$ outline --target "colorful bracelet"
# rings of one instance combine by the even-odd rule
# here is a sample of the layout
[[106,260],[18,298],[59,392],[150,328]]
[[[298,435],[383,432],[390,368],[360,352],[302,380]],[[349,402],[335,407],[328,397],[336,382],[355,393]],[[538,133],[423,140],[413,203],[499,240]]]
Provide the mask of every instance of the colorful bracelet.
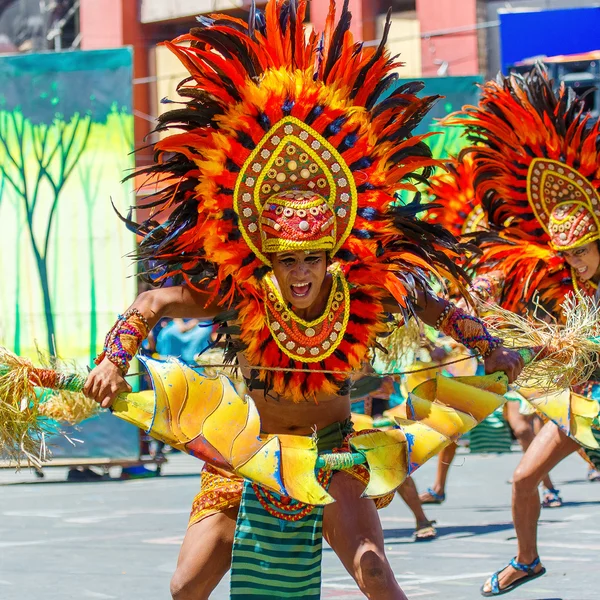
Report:
[[122,315],[119,315],[116,323],[106,336],[103,351],[95,360],[95,364],[99,364],[105,357],[118,367],[125,375],[129,368],[130,361],[137,352],[143,341],[148,335],[150,329],[146,319],[136,308],[131,308]]
[[440,323],[439,331],[451,337],[471,350],[477,350],[484,357],[488,356],[490,353],[502,344],[502,340],[491,335],[482,320],[476,317],[470,315],[457,307],[449,304],[444,311],[446,313],[443,319],[437,321]]

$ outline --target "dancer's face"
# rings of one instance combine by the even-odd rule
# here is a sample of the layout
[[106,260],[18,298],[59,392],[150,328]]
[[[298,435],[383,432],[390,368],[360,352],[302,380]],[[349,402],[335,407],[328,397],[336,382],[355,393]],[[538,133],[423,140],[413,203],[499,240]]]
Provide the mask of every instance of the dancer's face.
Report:
[[563,251],[562,254],[568,264],[576,271],[577,275],[582,281],[586,281],[592,278],[598,272],[600,265],[600,252],[598,248],[598,243],[595,241],[571,250]]
[[302,251],[292,251],[272,254],[273,271],[279,285],[283,298],[294,307],[298,309],[307,309],[313,306],[318,299],[327,273],[327,255],[325,251],[306,252]]

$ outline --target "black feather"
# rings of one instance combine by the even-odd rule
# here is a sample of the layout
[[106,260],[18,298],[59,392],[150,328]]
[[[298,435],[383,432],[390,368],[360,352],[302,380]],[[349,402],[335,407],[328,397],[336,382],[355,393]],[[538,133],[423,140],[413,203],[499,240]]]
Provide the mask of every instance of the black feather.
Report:
[[376,51],[366,65],[361,70],[355,81],[350,97],[353,98],[363,89],[364,82],[367,75],[376,62],[383,56],[385,49],[391,26],[391,17],[392,11],[391,7],[388,11],[385,24],[384,29],[380,43]]

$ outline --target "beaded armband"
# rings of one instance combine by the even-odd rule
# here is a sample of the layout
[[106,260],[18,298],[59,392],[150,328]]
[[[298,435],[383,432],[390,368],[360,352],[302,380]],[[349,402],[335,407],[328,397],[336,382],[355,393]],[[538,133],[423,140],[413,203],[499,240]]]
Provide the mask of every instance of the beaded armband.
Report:
[[436,328],[442,333],[451,337],[471,350],[477,350],[484,357],[488,356],[492,351],[502,344],[502,340],[491,335],[482,320],[468,314],[459,308],[450,304],[448,304],[442,312],[436,324]]
[[108,358],[111,362],[121,369],[124,374],[128,371],[130,361],[137,352],[143,341],[148,335],[149,331],[149,327],[146,319],[137,309],[133,308],[126,311],[124,315],[119,315],[118,320],[106,336],[103,351],[95,360],[95,364],[99,364],[104,358]]

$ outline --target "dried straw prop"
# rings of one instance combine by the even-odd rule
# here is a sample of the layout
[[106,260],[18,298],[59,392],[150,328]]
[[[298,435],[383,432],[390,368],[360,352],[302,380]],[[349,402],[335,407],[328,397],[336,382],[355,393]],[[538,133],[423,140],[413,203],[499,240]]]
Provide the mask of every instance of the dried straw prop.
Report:
[[[56,424],[50,420],[72,424],[78,423],[96,414],[99,407],[81,393],[86,377],[77,374],[60,372],[55,369],[36,368],[29,360],[18,356],[0,346],[0,456],[18,465],[25,459],[29,465],[40,466],[42,462],[48,458],[48,451],[45,440],[47,434],[56,432]],[[46,393],[41,393],[44,388],[53,391]]]
[[99,405],[93,400],[82,394],[84,393],[59,391],[53,390],[44,397],[43,401],[39,406],[39,412],[42,416],[60,423],[70,425],[76,425],[98,414],[99,410]]
[[548,316],[548,320],[537,318],[526,318],[491,304],[485,304],[486,323],[491,332],[501,338],[506,346],[523,350],[527,364],[517,383],[526,387],[546,389],[560,389],[586,382],[597,367],[600,356],[600,305],[595,298],[569,295],[563,304],[564,324],[560,324]]

